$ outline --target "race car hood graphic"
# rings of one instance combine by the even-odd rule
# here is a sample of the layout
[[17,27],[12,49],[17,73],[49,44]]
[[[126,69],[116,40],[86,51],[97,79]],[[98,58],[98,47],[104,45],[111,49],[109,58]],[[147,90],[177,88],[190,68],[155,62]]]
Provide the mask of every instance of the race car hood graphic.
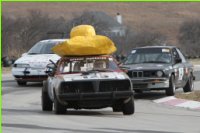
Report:
[[96,73],[90,73],[86,75],[81,73],[75,74],[70,74],[62,75],[62,77],[64,80],[65,81],[78,81],[82,80],[80,81],[93,80],[115,80],[113,79],[119,80],[128,79],[128,77],[122,72],[100,72]]
[[45,68],[48,63],[50,63],[49,59],[50,61],[50,59],[55,62],[60,59],[60,56],[59,56],[55,54],[38,54],[36,55],[27,55],[23,56],[17,60],[16,60],[14,64],[28,64],[31,66],[29,67],[40,68]]

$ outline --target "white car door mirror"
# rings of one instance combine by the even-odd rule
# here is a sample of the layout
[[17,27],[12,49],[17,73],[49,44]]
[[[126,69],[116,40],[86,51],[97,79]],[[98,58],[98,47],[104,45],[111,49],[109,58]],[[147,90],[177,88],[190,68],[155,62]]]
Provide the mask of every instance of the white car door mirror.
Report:
[[48,69],[55,69],[56,65],[55,67],[55,64],[51,63],[46,66]]
[[49,64],[45,67],[47,68],[46,73],[50,76],[54,76],[54,75],[56,68],[55,64],[49,63],[51,64]]

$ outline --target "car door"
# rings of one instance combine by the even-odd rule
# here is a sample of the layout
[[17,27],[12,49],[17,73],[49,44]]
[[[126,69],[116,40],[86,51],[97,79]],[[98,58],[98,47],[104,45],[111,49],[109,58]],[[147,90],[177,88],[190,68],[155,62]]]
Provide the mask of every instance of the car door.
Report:
[[[181,58],[181,57],[177,49],[178,48],[174,48],[172,49],[173,61],[173,68],[175,72],[175,81],[176,87],[182,87],[183,85],[184,84],[185,84],[184,78],[185,74],[185,59]],[[181,59],[181,62],[177,63],[176,64],[176,59]]]
[[56,66],[58,65],[58,61],[55,66],[54,64],[55,69],[54,67],[51,71],[53,71],[49,73],[48,76],[48,93],[51,99],[53,100],[54,98],[54,91],[53,93],[54,89],[54,85],[55,87],[54,83],[56,78],[55,79],[55,75],[57,71],[57,67]]
[[53,97],[53,83],[54,77],[53,76],[49,76],[48,79],[48,93],[51,99],[55,99]]
[[183,82],[182,87],[185,86],[185,85],[187,82],[191,72],[193,72],[193,65],[188,62],[185,58],[184,56],[178,48],[177,49],[177,53],[178,51],[179,55],[183,62],[184,66],[184,71]]

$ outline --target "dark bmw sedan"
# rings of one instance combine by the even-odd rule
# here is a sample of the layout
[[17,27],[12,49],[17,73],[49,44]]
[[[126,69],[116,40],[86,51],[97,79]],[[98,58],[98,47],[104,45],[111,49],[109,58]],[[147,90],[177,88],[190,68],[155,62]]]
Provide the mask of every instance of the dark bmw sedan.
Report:
[[136,93],[140,93],[144,91],[145,90],[164,90],[166,91],[166,95],[171,96],[175,94],[175,90],[178,88],[183,88],[184,93],[185,92],[189,92],[193,90],[194,86],[193,81],[195,78],[193,74],[193,65],[188,62],[185,58],[184,56],[178,48],[174,46],[149,46],[147,47],[142,47],[133,49],[130,55],[129,55],[124,63],[124,68],[125,66],[128,70],[128,74],[131,79],[133,86],[133,88]]

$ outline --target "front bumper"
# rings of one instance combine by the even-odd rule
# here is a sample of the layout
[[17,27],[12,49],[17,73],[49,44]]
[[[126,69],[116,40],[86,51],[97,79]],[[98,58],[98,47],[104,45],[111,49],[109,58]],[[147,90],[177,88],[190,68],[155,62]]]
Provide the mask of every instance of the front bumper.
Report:
[[168,88],[169,86],[169,79],[167,78],[132,78],[131,80],[133,85],[133,89],[140,89],[144,90],[155,89],[161,89]]
[[111,92],[103,92],[87,93],[71,93],[59,94],[58,97],[61,101],[74,101],[89,100],[108,100],[121,99],[125,99],[131,97],[129,96],[133,96],[133,91],[115,91]]
[[13,67],[12,69],[12,73],[16,80],[19,81],[27,81],[36,82],[40,82],[47,79],[47,75],[44,68],[19,68]]

